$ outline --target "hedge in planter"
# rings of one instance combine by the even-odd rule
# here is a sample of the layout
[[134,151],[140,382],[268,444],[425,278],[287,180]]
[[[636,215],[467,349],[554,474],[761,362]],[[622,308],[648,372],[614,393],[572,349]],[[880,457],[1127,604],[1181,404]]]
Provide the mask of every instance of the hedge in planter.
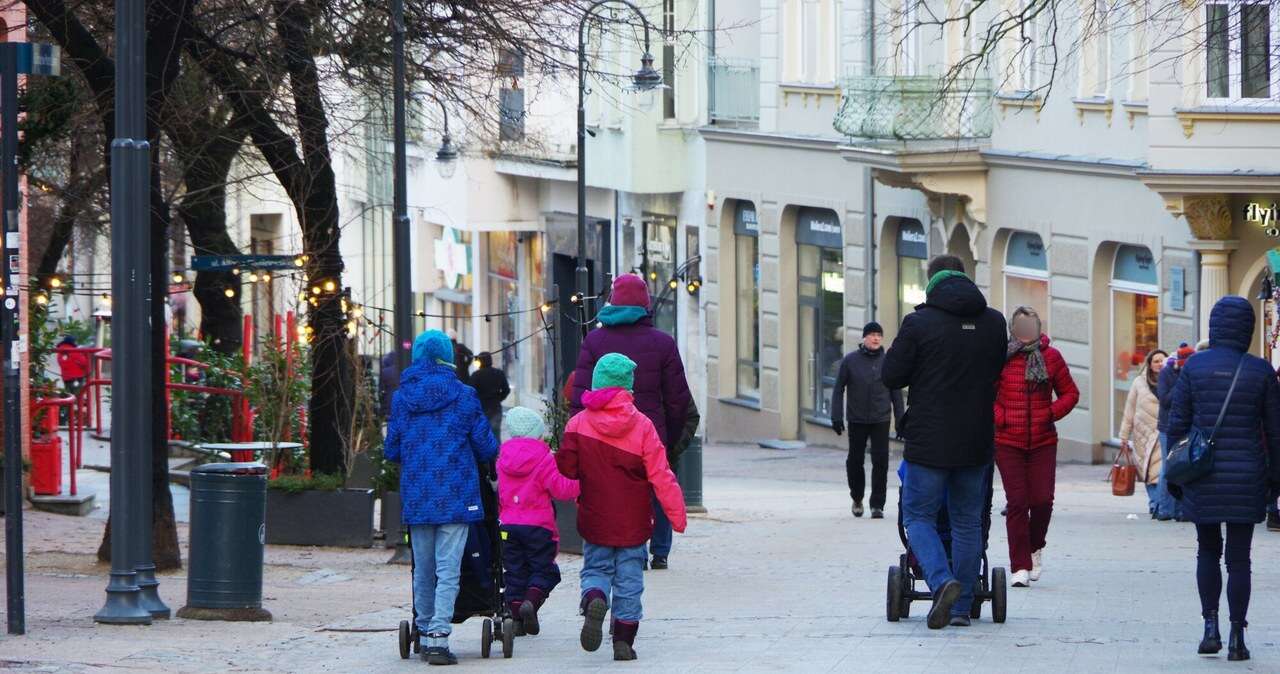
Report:
[[342,476],[321,476],[310,478],[287,476],[269,482],[266,511],[266,540],[267,544],[354,547],[371,547],[373,542],[373,524],[374,494],[372,489],[342,489],[343,480]]

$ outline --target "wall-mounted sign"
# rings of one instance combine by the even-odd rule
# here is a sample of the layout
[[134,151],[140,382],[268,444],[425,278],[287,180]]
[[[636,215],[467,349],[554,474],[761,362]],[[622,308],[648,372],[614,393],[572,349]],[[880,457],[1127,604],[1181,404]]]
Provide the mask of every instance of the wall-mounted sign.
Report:
[[1014,232],[1010,237],[1006,257],[1006,265],[1041,271],[1047,271],[1047,261],[1041,237],[1037,234],[1029,232]]
[[1123,245],[1118,248],[1115,260],[1113,275],[1114,280],[1122,281],[1155,287],[1159,286],[1159,282],[1154,259],[1149,249],[1143,246]]
[[739,201],[735,207],[734,220],[734,229],[736,234],[743,235],[758,236],[759,230],[757,212],[753,203],[748,201]]
[[1275,201],[1269,204],[1251,202],[1242,209],[1245,222],[1254,223],[1262,227],[1267,235],[1274,238],[1280,238],[1280,212]]
[[830,248],[843,248],[843,243],[841,224],[835,211],[829,209],[807,208],[800,208],[797,214],[796,229],[796,239],[798,243]]
[[918,220],[910,218],[900,218],[896,252],[897,256],[924,259],[928,258],[927,233],[923,224]]
[[450,288],[457,289],[461,287],[465,278],[470,272],[470,263],[469,246],[463,242],[460,234],[457,230],[450,228],[444,228],[440,239],[435,241],[434,259],[437,269],[441,272],[443,283]]
[[1174,311],[1185,311],[1185,267],[1170,267],[1170,309]]

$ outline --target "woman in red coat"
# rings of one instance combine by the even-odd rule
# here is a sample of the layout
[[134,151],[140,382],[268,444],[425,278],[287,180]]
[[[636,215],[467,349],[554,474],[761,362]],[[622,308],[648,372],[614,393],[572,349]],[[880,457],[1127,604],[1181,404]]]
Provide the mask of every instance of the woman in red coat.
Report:
[[1079,393],[1062,355],[1041,332],[1041,320],[1033,308],[1023,306],[1014,311],[1010,321],[1011,337],[1008,348],[1008,358],[999,381],[995,406],[995,456],[1008,501],[1006,523],[1014,587],[1026,587],[1041,575],[1041,558],[1052,510],[1055,482],[1057,439],[1055,423],[1067,415],[1079,401]]

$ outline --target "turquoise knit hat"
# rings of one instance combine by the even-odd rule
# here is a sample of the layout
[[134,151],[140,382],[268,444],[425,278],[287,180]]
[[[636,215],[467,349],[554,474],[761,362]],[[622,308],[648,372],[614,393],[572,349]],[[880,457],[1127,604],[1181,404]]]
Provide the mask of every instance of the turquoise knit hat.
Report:
[[627,357],[619,353],[609,353],[599,359],[594,368],[591,387],[593,390],[614,387],[620,387],[632,392],[634,385],[634,372],[637,364]]
[[538,413],[526,407],[516,406],[506,412],[503,421],[507,432],[507,436],[513,438],[542,438],[546,433],[545,423]]
[[412,352],[414,363],[420,362],[425,359],[429,362],[454,366],[454,354],[452,342],[446,334],[439,330],[426,330],[415,339]]

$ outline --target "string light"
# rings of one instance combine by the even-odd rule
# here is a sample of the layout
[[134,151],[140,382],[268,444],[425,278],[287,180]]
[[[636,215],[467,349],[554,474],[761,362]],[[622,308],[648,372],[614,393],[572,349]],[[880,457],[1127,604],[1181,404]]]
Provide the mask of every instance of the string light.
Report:
[[336,283],[332,280],[326,280],[323,285],[324,292],[333,293],[336,289]]
[[56,276],[52,276],[49,281],[49,286],[54,289],[60,288],[63,284],[62,279]]
[[267,272],[263,272],[261,276],[261,280],[265,283],[270,281],[271,277],[269,273]]
[[35,300],[37,304],[43,306],[49,304],[49,299],[47,295],[42,292],[36,295]]
[[540,310],[544,313],[546,313],[550,311],[552,307],[553,306],[549,303],[545,303],[541,305]]
[[185,279],[182,273],[178,272],[174,272],[172,276],[172,280],[174,284],[182,283]]
[[236,294],[235,290],[229,287],[224,290],[224,295],[228,298],[234,298]]
[[259,277],[257,273],[251,271],[248,278],[250,283],[256,283],[259,281]]
[[312,286],[311,291],[313,295],[318,295],[322,292],[319,286]]
[[294,259],[294,265],[299,268],[304,267],[305,263],[303,256],[299,256]]
[[674,289],[678,287],[678,283],[677,279],[673,278],[668,282],[669,288]]
[[239,268],[233,268],[231,271],[232,274],[238,276],[240,275],[241,271]]
[[657,272],[656,271],[654,272],[650,272],[649,275],[650,280],[656,280],[658,276]]

